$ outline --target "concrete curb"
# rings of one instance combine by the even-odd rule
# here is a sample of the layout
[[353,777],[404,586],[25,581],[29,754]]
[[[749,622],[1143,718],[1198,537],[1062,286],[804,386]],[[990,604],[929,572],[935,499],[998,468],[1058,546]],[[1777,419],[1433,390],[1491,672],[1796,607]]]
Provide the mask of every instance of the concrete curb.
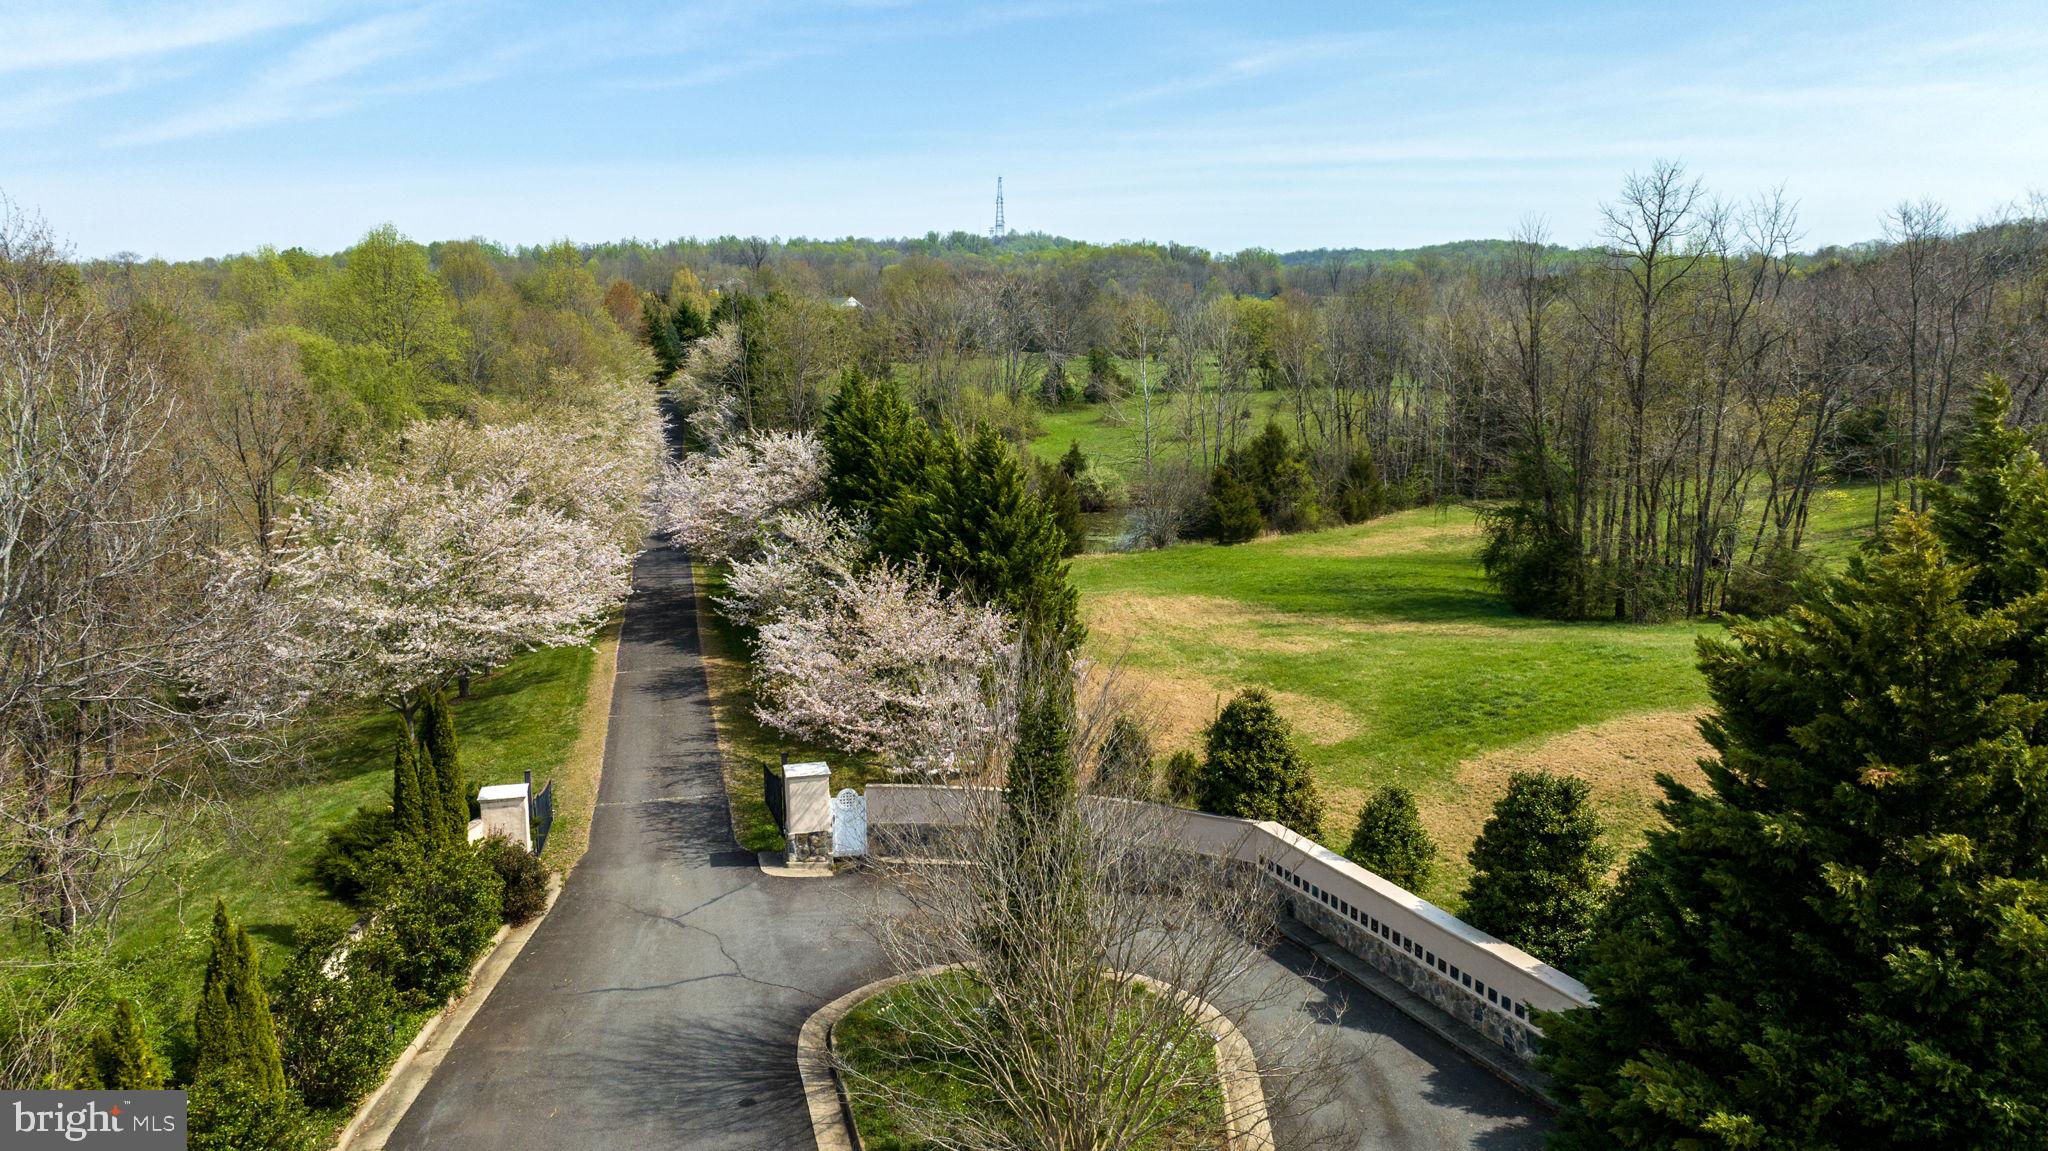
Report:
[[[831,1030],[859,1002],[904,984],[956,969],[956,965],[939,965],[874,981],[837,998],[808,1017],[798,1038],[798,1068],[818,1151],[858,1151],[861,1147],[832,1057]],[[1273,1151],[1274,1143],[1255,1056],[1248,1040],[1228,1017],[1205,1000],[1183,995],[1169,985],[1143,975],[1119,973],[1122,978],[1140,983],[1163,996],[1178,996],[1182,1009],[1215,1040],[1217,1066],[1223,1092],[1228,1151]]]
[[805,862],[792,864],[788,861],[787,852],[757,852],[757,865],[763,873],[773,877],[807,879],[828,879],[837,874],[836,868],[830,863]]
[[336,1151],[382,1151],[388,1139],[450,1049],[557,901],[562,887],[560,877],[551,877],[546,903],[540,915],[518,928],[502,927],[490,947],[473,967],[469,987],[462,997],[429,1020],[393,1064],[382,1083],[360,1106],[335,1143]]
[[1364,960],[1329,941],[1306,927],[1284,917],[1280,923],[1281,934],[1351,981],[1386,1002],[1513,1087],[1522,1091],[1553,1113],[1560,1106],[1551,1095],[1549,1078],[1485,1040],[1479,1033],[1462,1024],[1431,1003],[1370,966]]

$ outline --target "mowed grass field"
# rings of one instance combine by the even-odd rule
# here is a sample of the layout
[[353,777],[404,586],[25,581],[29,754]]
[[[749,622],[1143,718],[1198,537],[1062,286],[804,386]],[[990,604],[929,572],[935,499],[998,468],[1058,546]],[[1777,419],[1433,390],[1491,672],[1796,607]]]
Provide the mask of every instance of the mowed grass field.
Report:
[[[1533,620],[1512,613],[1483,579],[1477,514],[1467,507],[1400,512],[1363,525],[1223,546],[1190,543],[1156,551],[1076,557],[1072,568],[1090,630],[1088,653],[1109,667],[1161,735],[1160,753],[1195,744],[1221,704],[1240,688],[1260,685],[1273,693],[1321,784],[1328,811],[1321,840],[1341,850],[1366,792],[1391,783],[1413,788],[1441,852],[1436,878],[1422,894],[1455,909],[1469,872],[1464,856],[1512,771],[1542,769],[1587,778],[1617,847],[1632,851],[1656,817],[1656,772],[1698,781],[1697,759],[1707,750],[1696,729],[1709,698],[1696,664],[1696,640],[1723,632],[1719,623],[1698,621],[1643,625]],[[1810,540],[1824,556],[1846,556],[1869,521],[1873,491],[1862,488],[1826,493],[1816,505]]]

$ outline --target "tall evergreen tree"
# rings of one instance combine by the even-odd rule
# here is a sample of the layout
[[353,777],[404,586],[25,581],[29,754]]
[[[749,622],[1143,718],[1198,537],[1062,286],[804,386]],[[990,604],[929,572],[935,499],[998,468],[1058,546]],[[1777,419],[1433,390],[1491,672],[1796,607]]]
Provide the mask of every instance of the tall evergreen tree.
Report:
[[1310,838],[1321,832],[1322,805],[1311,773],[1295,747],[1291,730],[1265,691],[1255,688],[1241,691],[1222,710],[1205,734],[1205,758],[1195,782],[1196,807],[1211,813],[1250,819],[1274,820]]
[[683,343],[678,339],[671,317],[671,310],[656,297],[650,295],[643,301],[642,318],[648,343],[656,361],[656,382],[667,380],[681,365],[684,353]]
[[167,1078],[165,1066],[148,1039],[132,1000],[122,999],[115,1004],[114,1020],[93,1041],[92,1058],[99,1086],[108,1090],[155,1090],[163,1088]]
[[1033,948],[1059,945],[1086,929],[1077,884],[1076,850],[1084,833],[1076,808],[1073,691],[1066,651],[1058,644],[1026,633],[1027,664],[1020,677],[1016,730],[1005,787],[1002,835],[1006,841],[998,853],[996,872],[1001,877],[1003,908],[982,931],[987,956],[999,983],[1009,979],[1002,969]]
[[1390,786],[1379,789],[1364,803],[1344,855],[1353,862],[1409,890],[1417,891],[1426,884],[1433,870],[1437,848],[1420,822],[1418,807],[1412,793],[1403,788]]
[[840,511],[857,515],[879,527],[892,506],[907,493],[913,496],[930,489],[934,437],[928,426],[909,407],[892,381],[868,379],[856,369],[849,372],[827,409],[819,431],[828,467],[825,484],[827,500]]
[[212,945],[194,1023],[194,1079],[223,1078],[241,1081],[265,1096],[282,1096],[286,1087],[275,1030],[253,943],[245,930],[230,919],[223,901],[217,899],[212,928]]
[[944,579],[976,599],[1004,609],[1029,633],[1055,640],[1071,649],[1082,637],[1077,594],[1068,581],[1065,536],[1051,513],[1032,491],[1016,452],[991,428],[983,426],[961,450],[949,454],[946,469],[924,527],[920,551]]
[[1069,557],[1079,554],[1085,546],[1086,538],[1078,489],[1066,472],[1058,465],[1040,463],[1035,466],[1037,493],[1048,514],[1059,529],[1063,542],[1062,556]]
[[1558,967],[1572,969],[1592,930],[1604,896],[1605,875],[1614,858],[1612,849],[1602,842],[1602,829],[1592,808],[1590,786],[1583,780],[1535,772],[1514,773],[1468,856],[1475,872],[1464,894],[1466,921]]
[[1218,466],[1212,473],[1207,514],[1209,535],[1224,544],[1248,542],[1256,538],[1266,524],[1253,489],[1239,478],[1235,470],[1226,464]]
[[1973,569],[1950,560],[1925,517],[1899,514],[1844,574],[1781,617],[1733,625],[1728,640],[1702,642],[1702,663],[1717,710],[1703,727],[1714,752],[1702,794],[1664,780],[1668,824],[1633,862],[1582,973],[1599,1003],[1548,1021],[1548,1067],[1566,1104],[1556,1145],[1567,1149],[1676,1147],[1793,1150],[2041,1146],[2048,1140],[2048,751],[2038,735],[2048,700],[2014,688],[2014,638],[2048,639],[2030,601],[1985,609],[1970,603]]
[[1961,448],[1957,483],[1934,486],[1929,492],[1934,528],[1952,557],[1974,567],[1966,592],[1979,605],[2005,603],[2040,590],[2048,558],[2048,471],[2024,430],[2009,426],[2011,403],[2009,385],[2001,376],[1989,375],[1972,401],[1972,421]]
[[459,749],[451,708],[443,692],[433,691],[425,699],[419,723],[419,767],[426,817],[440,821],[440,840],[452,843],[466,843],[469,815],[467,786],[460,766]]
[[443,822],[441,806],[432,802],[424,786],[423,772],[416,746],[410,739],[401,737],[394,753],[392,796],[393,831],[395,836],[425,847],[438,841]]

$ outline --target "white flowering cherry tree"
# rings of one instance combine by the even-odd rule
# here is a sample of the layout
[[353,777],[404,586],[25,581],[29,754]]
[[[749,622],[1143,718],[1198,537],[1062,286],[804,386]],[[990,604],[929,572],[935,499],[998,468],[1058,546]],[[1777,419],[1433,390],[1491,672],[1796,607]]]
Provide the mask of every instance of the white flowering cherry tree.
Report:
[[997,731],[996,705],[1009,664],[1010,627],[999,611],[963,601],[915,573],[884,562],[859,575],[841,573],[831,577],[827,592],[759,629],[755,666],[758,717],[768,726],[796,738],[822,742],[873,755],[899,774],[942,774],[962,768],[982,753]]
[[730,439],[718,452],[694,454],[669,466],[658,487],[655,504],[657,524],[679,546],[701,560],[725,561],[743,557],[754,549],[762,529],[774,516],[815,503],[822,495],[825,464],[818,441],[807,433],[764,431]]
[[384,699],[410,721],[425,694],[463,676],[491,670],[522,650],[585,642],[630,590],[630,556],[602,525],[573,518],[536,500],[510,477],[485,478],[468,484],[377,473],[357,466],[328,475],[327,491],[295,512],[276,580],[297,605],[309,658],[328,686],[352,697]]

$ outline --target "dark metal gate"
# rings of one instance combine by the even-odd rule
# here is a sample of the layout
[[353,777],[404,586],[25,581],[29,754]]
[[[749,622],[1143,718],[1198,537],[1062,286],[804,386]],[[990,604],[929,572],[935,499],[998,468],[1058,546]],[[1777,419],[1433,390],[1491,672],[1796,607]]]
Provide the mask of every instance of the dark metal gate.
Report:
[[763,796],[774,823],[778,829],[786,829],[786,799],[782,773],[779,765],[763,764]]
[[537,795],[531,793],[531,771],[525,773],[530,797],[530,827],[532,843],[532,853],[537,856],[542,853],[554,818],[553,803],[553,779],[548,782]]

